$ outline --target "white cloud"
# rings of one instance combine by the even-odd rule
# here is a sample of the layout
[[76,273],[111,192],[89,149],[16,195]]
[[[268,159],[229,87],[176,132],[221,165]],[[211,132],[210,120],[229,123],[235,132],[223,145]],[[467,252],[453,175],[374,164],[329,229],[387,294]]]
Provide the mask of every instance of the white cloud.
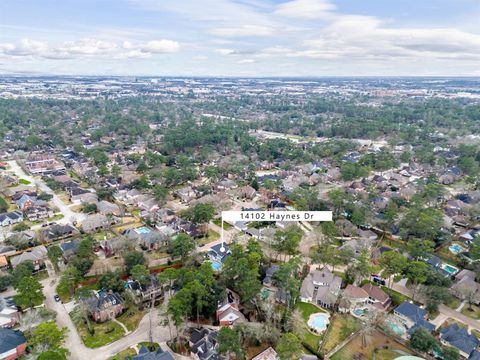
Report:
[[293,0],[280,4],[274,12],[275,16],[276,15],[287,17],[304,18],[310,19],[321,18],[330,15],[331,11],[335,10],[336,6],[331,3],[327,0]]
[[50,59],[70,59],[86,57],[104,57],[109,56],[113,58],[146,58],[156,54],[173,53],[180,51],[180,44],[175,41],[163,39],[159,40],[154,40],[144,43],[133,43],[129,41],[125,41],[120,44],[116,42],[102,40],[91,38],[84,38],[78,40],[68,41],[58,44],[51,45],[45,42],[28,39],[23,39],[18,44],[10,43],[0,43],[0,54],[6,56],[23,57],[27,56]]
[[256,62],[254,59],[243,59],[241,60],[240,60],[236,63],[241,64],[252,64]]
[[174,53],[179,51],[180,49],[180,45],[178,42],[170,40],[163,39],[161,40],[157,40],[148,42],[148,43],[141,47],[144,52],[147,52],[156,54],[165,53]]
[[210,33],[217,36],[232,37],[246,37],[261,36],[261,37],[274,35],[276,32],[276,28],[268,26],[252,25],[245,25],[234,27],[229,26],[225,27],[221,27],[213,28],[209,30]]

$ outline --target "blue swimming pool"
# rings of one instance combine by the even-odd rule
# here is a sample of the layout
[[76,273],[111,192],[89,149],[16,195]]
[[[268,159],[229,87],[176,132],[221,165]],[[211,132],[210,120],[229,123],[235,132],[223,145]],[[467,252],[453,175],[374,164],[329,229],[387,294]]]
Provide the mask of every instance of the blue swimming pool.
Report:
[[213,270],[216,271],[220,271],[222,267],[222,264],[221,263],[216,261],[212,261],[211,264]]
[[351,312],[353,312],[353,314],[360,317],[365,315],[368,311],[367,309],[355,309]]
[[391,321],[387,322],[388,327],[396,334],[401,336],[405,334],[406,330],[403,326],[398,324],[394,322],[389,322]]
[[465,251],[465,250],[461,245],[457,244],[453,244],[449,246],[449,250],[454,254],[458,254]]
[[459,271],[459,269],[451,265],[443,263],[441,266],[442,269],[448,273],[448,274],[453,276],[454,275]]
[[329,315],[324,313],[311,314],[308,323],[309,327],[313,329],[317,332],[322,332],[326,330],[327,326],[329,323]]
[[147,227],[141,227],[134,230],[139,234],[147,234],[151,233],[152,230]]

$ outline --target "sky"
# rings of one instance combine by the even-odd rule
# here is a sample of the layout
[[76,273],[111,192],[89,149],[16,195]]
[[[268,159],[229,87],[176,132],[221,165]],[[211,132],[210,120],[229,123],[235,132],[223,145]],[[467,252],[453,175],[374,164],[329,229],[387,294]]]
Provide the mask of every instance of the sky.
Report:
[[480,0],[0,0],[0,74],[42,75],[46,74],[67,75],[208,76],[230,76],[251,77],[292,76],[311,77],[332,76],[480,76]]

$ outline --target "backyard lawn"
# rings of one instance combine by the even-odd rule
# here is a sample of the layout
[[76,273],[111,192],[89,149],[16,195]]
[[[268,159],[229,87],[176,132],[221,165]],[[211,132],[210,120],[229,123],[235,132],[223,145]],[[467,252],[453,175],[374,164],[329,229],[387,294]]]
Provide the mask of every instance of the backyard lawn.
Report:
[[94,334],[90,335],[87,328],[86,324],[82,323],[80,326],[76,325],[79,334],[85,346],[91,348],[97,348],[109,344],[122,338],[125,334],[123,328],[118,324],[111,321],[109,321],[102,323],[92,323],[94,327]]
[[412,352],[407,348],[393,339],[386,336],[382,333],[374,329],[373,332],[365,337],[361,336],[360,334],[356,336],[342,348],[331,357],[332,360],[343,360],[366,359],[373,359],[374,352],[377,352],[376,356],[376,360],[391,360],[403,355],[408,355]]
[[19,179],[19,183],[23,185],[30,185],[31,183],[31,182],[25,179]]
[[[296,307],[300,312],[304,320],[306,325],[309,318],[311,314],[322,312],[326,312],[326,311],[312,304],[301,302],[296,303]],[[311,349],[318,350],[319,344],[323,336],[324,335],[318,335],[314,334],[307,330],[303,333],[303,340]]]
[[327,330],[322,346],[322,352],[327,353],[330,351],[338,344],[345,340],[349,336],[353,333],[359,330],[361,325],[359,320],[349,315],[337,315],[332,319],[330,324]]
[[307,322],[311,314],[321,312],[325,313],[326,311],[323,309],[312,304],[308,303],[300,302],[301,301],[297,302],[296,307],[301,313],[305,321]]
[[121,315],[116,318],[117,320],[125,325],[129,331],[133,331],[137,328],[139,323],[146,313],[135,308],[131,309],[133,310],[127,310]]
[[201,244],[207,244],[214,241],[218,240],[220,238],[220,234],[219,234],[215,231],[211,229],[209,229],[208,232],[208,236],[204,236],[198,239],[198,243]]

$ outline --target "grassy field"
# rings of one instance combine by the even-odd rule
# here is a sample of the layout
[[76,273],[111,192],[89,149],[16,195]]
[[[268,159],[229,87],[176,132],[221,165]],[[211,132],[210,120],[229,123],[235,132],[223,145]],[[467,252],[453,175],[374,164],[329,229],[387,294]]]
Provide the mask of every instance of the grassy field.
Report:
[[23,185],[30,185],[31,183],[31,182],[25,179],[19,179],[19,183]]
[[91,348],[97,348],[111,343],[118,340],[123,337],[125,333],[123,329],[120,325],[110,321],[102,323],[92,323],[94,326],[94,334],[90,335],[87,328],[86,324],[81,324],[81,326],[75,325],[77,326],[77,330],[85,346]]
[[211,229],[209,229],[208,232],[208,236],[205,236],[198,239],[198,244],[207,244],[214,241],[218,240],[220,238],[220,234],[219,234],[215,231]]
[[470,306],[467,304],[462,308],[461,313],[469,317],[477,320],[480,319],[480,307],[479,307],[475,305]]
[[361,325],[359,320],[349,315],[342,315],[340,316],[336,316],[331,322],[325,336],[322,346],[322,352],[327,353],[330,351],[339,343],[345,340],[349,336],[353,333],[359,330]]
[[127,310],[121,315],[116,318],[117,320],[125,325],[129,331],[133,331],[137,328],[139,323],[145,314],[146,313],[135,308],[131,309],[133,310]]

